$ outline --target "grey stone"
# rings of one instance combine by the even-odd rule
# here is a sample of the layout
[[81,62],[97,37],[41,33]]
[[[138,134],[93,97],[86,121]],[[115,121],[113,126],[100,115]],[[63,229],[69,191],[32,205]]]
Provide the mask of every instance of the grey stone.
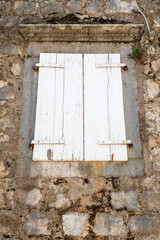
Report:
[[146,81],[147,85],[147,91],[149,100],[151,100],[156,97],[157,97],[160,91],[159,84],[155,82],[154,81],[149,79],[149,80]]
[[14,99],[15,97],[15,93],[16,91],[14,90],[16,89],[10,86],[6,86],[0,89],[0,100],[5,100]]
[[38,204],[42,197],[42,195],[40,191],[41,190],[34,188],[36,189],[33,189],[26,194],[26,201],[25,201],[27,205],[33,206],[37,204]]
[[72,178],[68,180],[69,190],[69,198],[74,201],[75,201],[79,198],[84,198],[84,196],[89,196],[93,195],[93,194],[101,191],[105,186],[105,179],[103,178],[91,178],[88,184],[84,184],[84,183],[83,179],[79,178],[77,179]]
[[11,46],[7,46],[3,48],[3,51],[8,54],[15,55],[21,55],[23,52],[23,48],[20,46],[15,46],[9,45]]
[[54,207],[58,209],[61,208],[65,209],[63,208],[68,208],[71,204],[70,199],[65,197],[66,196],[62,193],[58,193],[56,196],[56,200],[54,202],[50,203],[49,202],[49,207]]
[[31,2],[27,2],[17,1],[17,3],[16,1],[14,5],[15,11],[16,13],[20,15],[23,14],[32,14],[36,13],[38,5],[36,4],[38,3]]
[[145,195],[147,202],[147,206],[148,210],[160,210],[160,194],[159,192],[155,192],[151,190],[150,191],[146,191]]
[[2,88],[6,86],[7,86],[7,82],[3,81],[0,81],[0,88]]
[[0,212],[0,227],[1,225],[5,227],[11,226],[9,227],[12,229],[17,229],[17,227],[20,223],[20,221],[19,216],[14,213],[14,211],[8,210],[4,210]]
[[[0,26],[4,26],[5,24],[5,19],[4,18],[0,18]],[[3,38],[5,36],[1,34],[1,38]]]
[[89,214],[85,213],[71,213],[62,216],[63,224],[63,228],[65,235],[74,236],[84,237],[87,236],[88,232],[89,224],[88,222]]
[[12,71],[13,75],[21,75],[21,67],[19,63],[13,63],[11,69],[11,73]]
[[97,13],[102,7],[102,3],[98,0],[92,0],[88,1],[88,2],[86,6],[86,11],[89,13],[94,14],[92,13]]
[[115,209],[119,209],[125,207],[130,210],[137,210],[139,209],[138,196],[136,192],[136,191],[125,192],[121,191],[122,192],[112,192],[111,195],[111,201],[112,205]]
[[43,15],[48,14],[52,12],[61,12],[63,10],[62,3],[54,0],[50,0],[52,1],[46,1],[43,3],[42,3],[40,7],[41,7],[41,12]]
[[80,12],[81,10],[81,1],[77,0],[71,0],[67,3],[66,7],[69,11]]
[[152,66],[151,64],[153,71],[154,69],[154,72],[158,71],[160,67],[160,59],[157,60],[152,62]]
[[11,3],[10,2],[2,1],[0,3],[0,14],[4,14],[5,12],[9,12],[11,9]]
[[9,136],[6,134],[0,133],[0,142],[8,142],[9,140]]
[[158,71],[157,70],[155,74],[157,79],[160,80],[160,68]]
[[156,172],[160,172],[160,155],[158,156],[157,156],[153,164],[153,168]]
[[14,16],[8,16],[4,19],[6,19],[6,27],[11,27],[15,26],[18,22],[18,19]]
[[144,66],[144,73],[147,75],[151,70],[151,69],[149,65],[150,64],[148,64]]
[[151,218],[149,216],[145,215],[143,216],[134,216],[129,219],[129,227],[131,232],[136,233],[146,233],[151,231],[153,227],[153,222]]
[[94,227],[94,231],[97,235],[104,236],[124,236],[126,231],[126,228],[124,224],[123,219],[121,215],[114,216],[104,213],[97,213],[96,215]]
[[47,216],[43,214],[37,213],[31,213],[29,217],[28,222],[26,224],[26,228],[25,230],[27,235],[50,235],[51,231],[49,230],[48,229],[48,223],[49,221]]
[[[3,116],[5,117],[1,117],[0,120],[0,129],[3,131],[7,130],[5,129],[8,128],[10,125],[11,127],[11,122],[9,118],[10,117]],[[7,102],[7,100],[4,101]],[[0,101],[0,102],[4,102],[2,101]]]
[[105,11],[109,13],[116,13],[117,11],[125,13],[131,13],[134,8],[135,10],[135,5],[134,0],[111,0],[108,2],[107,0],[106,4],[106,8]]
[[0,101],[0,106],[3,106],[7,101],[5,99],[4,101]]

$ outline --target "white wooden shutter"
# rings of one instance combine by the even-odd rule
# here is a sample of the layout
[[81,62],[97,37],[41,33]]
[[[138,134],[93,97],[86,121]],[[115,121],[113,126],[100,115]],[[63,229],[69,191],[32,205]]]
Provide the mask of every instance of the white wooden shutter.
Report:
[[59,160],[83,160],[83,102],[82,95],[83,97],[82,88],[82,54],[50,54],[42,53],[40,55],[39,70],[36,115],[34,140],[31,142],[34,144],[33,155],[33,160],[37,161],[50,160],[56,161]]
[[120,145],[126,142],[124,115],[123,99],[122,84],[120,62],[120,54],[84,54],[84,107],[85,149],[85,160],[90,161],[104,161],[108,160],[119,161],[127,161],[127,149],[126,145]]

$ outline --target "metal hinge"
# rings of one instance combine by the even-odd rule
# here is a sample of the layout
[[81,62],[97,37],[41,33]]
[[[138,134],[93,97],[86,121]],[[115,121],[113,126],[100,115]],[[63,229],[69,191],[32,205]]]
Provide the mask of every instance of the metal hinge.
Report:
[[46,139],[48,140],[33,140],[32,139],[31,144],[37,144],[35,145],[42,144],[65,144],[65,140],[63,139],[48,139],[50,140]]
[[128,69],[128,68],[126,64],[122,63],[123,64],[98,64],[97,63],[96,68],[121,68],[122,67],[126,72]]
[[128,145],[130,149],[131,148],[132,150],[133,146],[133,142],[132,144],[131,140],[121,141],[116,142],[111,140],[99,140],[98,143],[100,145]]

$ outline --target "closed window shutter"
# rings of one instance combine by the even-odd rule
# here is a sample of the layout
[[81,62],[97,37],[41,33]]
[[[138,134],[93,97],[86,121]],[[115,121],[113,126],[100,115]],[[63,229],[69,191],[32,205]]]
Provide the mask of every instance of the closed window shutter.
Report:
[[85,145],[85,160],[92,161],[92,160],[99,161],[113,160],[114,161],[125,161],[128,159],[127,154],[127,149],[126,145],[120,145],[126,142],[123,99],[122,84],[120,61],[120,54],[85,54],[84,57],[84,111]]
[[50,160],[56,161],[63,160],[83,160],[83,109],[82,64],[82,54],[50,54],[42,53],[40,56],[39,68],[38,87],[37,98],[36,115],[34,140],[31,142],[34,144],[33,155],[33,160],[37,161]]

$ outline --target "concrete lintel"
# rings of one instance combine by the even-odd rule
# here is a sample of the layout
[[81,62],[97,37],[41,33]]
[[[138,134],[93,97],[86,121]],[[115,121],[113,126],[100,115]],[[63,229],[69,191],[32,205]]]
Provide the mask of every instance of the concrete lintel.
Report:
[[142,24],[19,24],[19,30],[20,32],[26,40],[31,41],[41,42],[45,41],[45,42],[49,41],[58,42],[131,42],[136,41],[140,39],[143,31],[144,25]]

